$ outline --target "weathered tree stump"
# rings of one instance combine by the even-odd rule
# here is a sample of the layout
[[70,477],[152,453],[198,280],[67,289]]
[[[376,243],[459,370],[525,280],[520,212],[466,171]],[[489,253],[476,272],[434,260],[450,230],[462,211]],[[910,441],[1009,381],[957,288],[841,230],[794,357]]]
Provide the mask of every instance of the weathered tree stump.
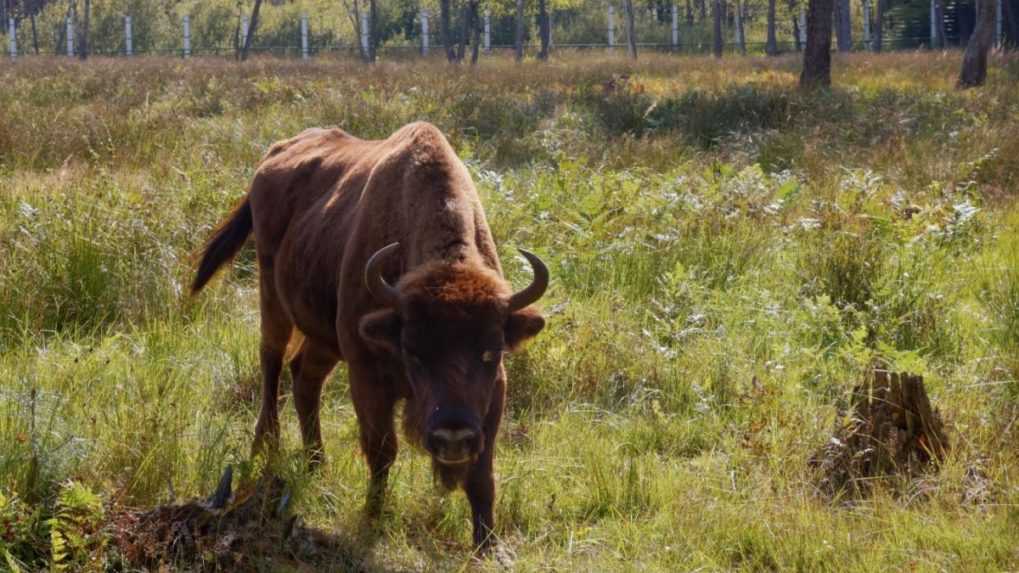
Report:
[[812,457],[811,464],[819,469],[821,490],[832,497],[847,495],[857,497],[869,493],[874,484],[896,477],[912,478],[936,468],[946,455],[949,444],[940,415],[931,405],[921,376],[876,370],[871,379],[855,388],[852,395],[849,422],[841,424],[827,444]]

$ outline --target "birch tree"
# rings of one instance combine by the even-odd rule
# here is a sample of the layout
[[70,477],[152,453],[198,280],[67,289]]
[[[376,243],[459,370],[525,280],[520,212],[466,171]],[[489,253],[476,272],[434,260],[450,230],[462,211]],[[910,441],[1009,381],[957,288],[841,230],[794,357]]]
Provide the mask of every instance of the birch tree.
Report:
[[[376,38],[375,29],[376,12],[375,1],[371,0],[370,5],[362,6],[361,0],[341,0],[347,14],[350,19],[352,27],[356,36],[355,40],[361,60],[366,63],[374,63],[374,53],[373,44]],[[368,10],[369,24],[364,30],[362,14],[364,10]],[[368,35],[368,43],[363,41],[366,31]],[[249,31],[249,40],[252,34]]]

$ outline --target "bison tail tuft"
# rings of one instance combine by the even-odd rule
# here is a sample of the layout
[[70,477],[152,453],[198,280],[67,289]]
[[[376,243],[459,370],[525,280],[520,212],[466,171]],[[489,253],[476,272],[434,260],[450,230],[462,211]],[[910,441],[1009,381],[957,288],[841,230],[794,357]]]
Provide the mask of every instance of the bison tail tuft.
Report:
[[195,278],[192,284],[191,293],[196,294],[202,289],[223,265],[231,261],[244,245],[253,228],[253,219],[250,203],[246,197],[233,211],[227,220],[221,223],[203,249]]

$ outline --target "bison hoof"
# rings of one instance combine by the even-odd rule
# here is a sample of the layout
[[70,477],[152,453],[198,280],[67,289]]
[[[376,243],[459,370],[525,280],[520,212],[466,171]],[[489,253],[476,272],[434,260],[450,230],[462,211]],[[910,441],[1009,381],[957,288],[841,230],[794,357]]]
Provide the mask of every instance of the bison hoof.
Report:
[[472,557],[478,561],[493,560],[498,563],[501,568],[506,569],[512,569],[515,562],[515,556],[512,550],[505,544],[500,542],[490,535],[480,544],[477,543]]
[[309,471],[314,472],[320,468],[325,462],[325,456],[323,451],[319,448],[311,449],[306,452],[308,468]]

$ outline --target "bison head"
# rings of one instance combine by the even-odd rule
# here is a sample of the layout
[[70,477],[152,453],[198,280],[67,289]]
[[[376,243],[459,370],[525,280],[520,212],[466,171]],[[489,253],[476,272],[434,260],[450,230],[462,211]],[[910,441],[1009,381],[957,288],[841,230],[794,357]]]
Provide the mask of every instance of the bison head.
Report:
[[520,250],[532,266],[534,277],[531,284],[520,292],[512,293],[507,282],[496,272],[481,264],[437,262],[427,263],[407,273],[392,287],[381,275],[381,261],[399,246],[397,242],[377,251],[366,264],[365,281],[370,293],[385,307],[365,316],[360,323],[360,335],[371,344],[399,357],[412,393],[405,412],[405,422],[408,432],[443,466],[460,466],[475,461],[485,448],[485,423],[499,380],[503,378],[502,356],[539,332],[544,327],[544,319],[531,305],[543,295],[549,280],[548,269],[536,255]]

